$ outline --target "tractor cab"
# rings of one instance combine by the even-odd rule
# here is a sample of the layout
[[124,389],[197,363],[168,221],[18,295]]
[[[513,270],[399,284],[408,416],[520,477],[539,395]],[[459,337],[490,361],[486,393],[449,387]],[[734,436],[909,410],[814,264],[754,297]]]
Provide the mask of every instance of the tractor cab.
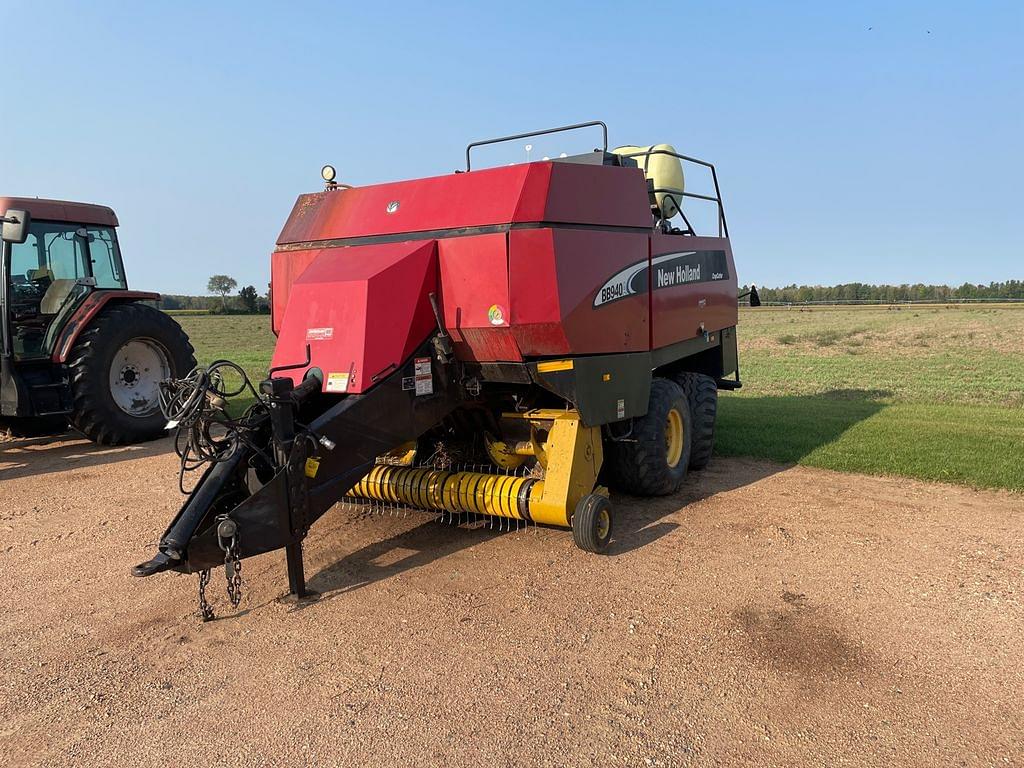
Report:
[[32,216],[23,243],[11,243],[6,279],[10,308],[8,316],[11,352],[15,360],[46,359],[53,354],[60,329],[91,292],[98,289],[123,289],[127,287],[116,234],[117,218],[110,209],[102,206],[61,203],[53,201],[7,199],[0,208],[28,210],[29,204],[46,218]]
[[0,198],[0,217],[4,223],[0,264],[0,427],[25,434],[62,430],[68,422],[94,441],[107,444],[133,443],[161,435],[166,421],[160,412],[159,383],[170,376],[186,374],[196,364],[187,338],[171,317],[142,302],[159,300],[159,294],[128,290],[116,233],[118,219],[107,206],[33,198]]

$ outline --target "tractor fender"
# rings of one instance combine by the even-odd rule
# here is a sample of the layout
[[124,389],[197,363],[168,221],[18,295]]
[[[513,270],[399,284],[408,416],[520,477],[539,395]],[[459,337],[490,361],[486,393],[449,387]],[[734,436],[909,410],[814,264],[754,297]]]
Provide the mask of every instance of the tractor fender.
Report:
[[98,314],[110,303],[123,303],[141,301],[158,301],[161,297],[160,293],[120,289],[103,289],[92,292],[73,313],[58,336],[51,359],[55,363],[64,363],[79,336],[94,318]]

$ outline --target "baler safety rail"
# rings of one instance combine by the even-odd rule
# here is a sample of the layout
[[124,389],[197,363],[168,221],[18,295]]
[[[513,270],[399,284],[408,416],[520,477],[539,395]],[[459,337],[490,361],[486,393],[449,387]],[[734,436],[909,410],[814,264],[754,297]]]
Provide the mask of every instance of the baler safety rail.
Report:
[[[683,161],[704,167],[710,170],[715,190],[714,196],[663,188],[654,188],[649,191],[654,194],[661,193],[671,196],[687,197],[716,203],[718,211],[718,237],[728,237],[728,229],[716,169],[712,163],[664,149],[656,149],[652,146],[643,151],[631,153],[622,153],[621,157],[633,159],[644,157],[642,168],[646,175],[650,157],[654,155],[667,155]],[[690,234],[697,234],[682,209],[681,201],[677,201],[676,205],[687,227]]]
[[602,151],[607,152],[608,146],[608,127],[603,121],[589,121],[586,122],[517,134],[496,138],[477,141],[467,145],[466,152],[466,172],[471,171],[471,152],[473,148],[542,135],[598,126],[602,127],[603,137]]

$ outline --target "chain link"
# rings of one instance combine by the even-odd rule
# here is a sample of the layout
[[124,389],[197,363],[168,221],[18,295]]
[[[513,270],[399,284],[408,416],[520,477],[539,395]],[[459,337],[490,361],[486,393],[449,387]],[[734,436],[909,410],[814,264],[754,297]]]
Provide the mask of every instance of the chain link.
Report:
[[241,583],[241,572],[242,568],[237,536],[235,534],[225,552],[225,572],[227,583],[227,593],[232,606],[237,609],[242,598]]
[[210,581],[211,573],[208,569],[199,572],[199,602],[202,620],[206,622],[215,618],[214,612],[206,597],[206,588]]

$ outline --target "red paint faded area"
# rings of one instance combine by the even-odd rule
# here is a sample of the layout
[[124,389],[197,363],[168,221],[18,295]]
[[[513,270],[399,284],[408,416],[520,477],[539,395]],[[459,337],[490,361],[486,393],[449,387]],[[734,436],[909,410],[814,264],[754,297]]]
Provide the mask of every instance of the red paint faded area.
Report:
[[324,373],[324,391],[356,393],[365,391],[375,383],[375,377],[392,371],[410,356],[436,326],[428,295],[437,291],[437,248],[434,240],[320,249],[293,283],[281,321],[272,367],[302,363],[307,343],[310,348],[310,366],[281,373],[300,383],[309,367],[317,367]]

